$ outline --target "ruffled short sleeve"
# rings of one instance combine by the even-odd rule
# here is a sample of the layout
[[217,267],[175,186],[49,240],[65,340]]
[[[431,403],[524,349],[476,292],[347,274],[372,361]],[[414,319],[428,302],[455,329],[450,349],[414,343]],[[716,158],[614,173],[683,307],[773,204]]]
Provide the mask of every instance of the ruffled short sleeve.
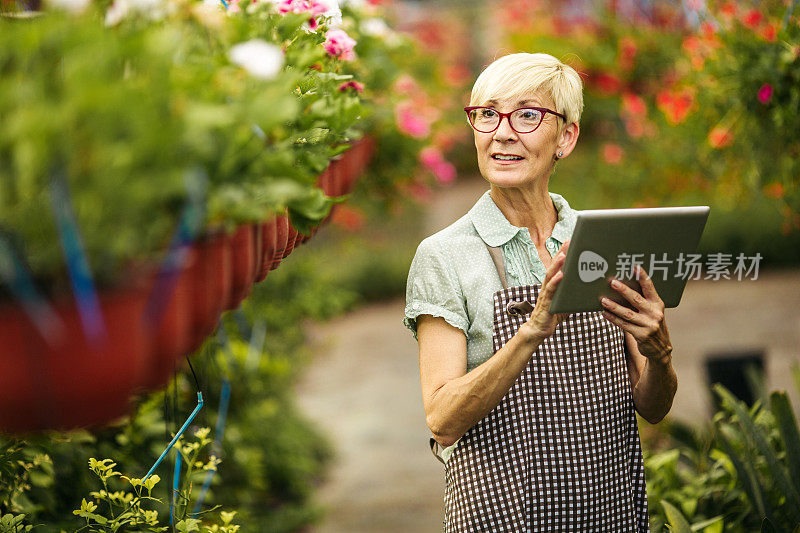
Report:
[[417,339],[417,317],[424,314],[443,318],[451,325],[462,330],[467,336],[469,324],[464,297],[452,261],[448,261],[441,246],[427,238],[419,245],[411,265],[407,283],[406,302],[404,323]]

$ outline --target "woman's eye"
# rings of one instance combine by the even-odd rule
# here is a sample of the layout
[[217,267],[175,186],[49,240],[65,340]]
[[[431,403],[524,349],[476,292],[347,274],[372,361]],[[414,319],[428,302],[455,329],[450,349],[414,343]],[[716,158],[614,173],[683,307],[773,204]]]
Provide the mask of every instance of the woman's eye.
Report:
[[489,109],[484,109],[482,110],[481,111],[481,116],[485,118],[490,118],[494,117],[496,114],[495,110]]
[[538,111],[534,110],[524,110],[521,114],[522,118],[527,119],[532,119],[538,117]]

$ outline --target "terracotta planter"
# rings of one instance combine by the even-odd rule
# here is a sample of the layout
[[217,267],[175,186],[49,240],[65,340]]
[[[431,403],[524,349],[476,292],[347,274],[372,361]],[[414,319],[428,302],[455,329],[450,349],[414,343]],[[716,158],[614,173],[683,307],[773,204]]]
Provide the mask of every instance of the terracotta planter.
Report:
[[192,265],[190,274],[192,289],[192,345],[189,351],[194,351],[200,347],[208,336],[212,334],[216,328],[221,314],[230,297],[231,269],[231,251],[226,240],[221,234],[217,233],[200,240],[196,245],[196,259]]
[[233,235],[229,237],[231,243],[232,257],[232,279],[231,295],[225,308],[230,310],[237,308],[250,292],[255,275],[254,242],[253,225],[247,224],[239,227]]
[[331,162],[327,168],[322,172],[318,178],[317,185],[327,196],[336,196],[335,182],[335,178],[333,170],[334,162]]
[[288,244],[290,224],[287,215],[281,215],[275,218],[276,230],[276,241],[271,268],[273,270],[278,267],[284,256],[284,253]]
[[261,271],[263,248],[263,223],[256,223],[252,225],[253,231],[253,277],[251,280],[251,284],[255,283]]
[[277,217],[262,224],[261,233],[262,231],[262,246],[261,261],[256,281],[260,282],[264,280],[271,269],[274,257],[277,239],[278,228]]
[[297,244],[298,239],[301,235],[297,231],[290,223],[289,225],[287,243],[286,249],[284,250],[283,259],[290,255],[293,250]]
[[140,288],[105,293],[99,297],[106,331],[105,339],[95,344],[85,338],[79,315],[74,302],[66,301],[53,305],[63,324],[60,338],[51,345],[46,342],[18,305],[9,302],[0,307],[0,337],[2,344],[0,351],[0,430],[16,433],[49,429],[63,429],[104,424],[128,412],[130,397],[143,383],[149,370],[149,336],[145,330],[144,313],[148,292]]
[[146,316],[145,322],[150,334],[154,335],[152,350],[153,364],[145,384],[149,388],[160,388],[168,382],[181,358],[190,352],[194,346],[194,326],[193,265],[197,259],[196,251],[190,247],[187,263],[178,273],[173,285],[162,288],[158,286],[158,275],[154,276],[151,288],[146,292],[150,296],[154,285],[156,291],[163,290],[170,291],[159,304],[165,308],[161,311],[157,311],[157,323],[150,323],[151,319]]

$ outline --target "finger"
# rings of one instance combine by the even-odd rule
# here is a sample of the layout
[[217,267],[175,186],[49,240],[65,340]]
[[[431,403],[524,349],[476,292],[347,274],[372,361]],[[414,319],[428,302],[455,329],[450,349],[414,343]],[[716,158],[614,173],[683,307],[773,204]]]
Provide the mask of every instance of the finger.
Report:
[[612,279],[610,284],[612,288],[622,295],[625,299],[641,311],[645,311],[650,309],[650,303],[643,296],[633,289],[616,279]]
[[645,332],[644,328],[631,323],[608,311],[603,311],[602,314],[609,322],[618,326],[625,331],[632,334],[637,341],[645,337]]
[[550,280],[546,280],[547,284],[543,284],[542,289],[539,294],[538,300],[543,300],[546,304],[549,309],[549,303],[552,299],[554,293],[560,282],[563,278],[563,271],[559,271],[554,274]]
[[636,267],[636,275],[643,292],[644,297],[648,300],[655,303],[658,302],[662,302],[649,275],[641,265],[637,264]]
[[617,303],[608,298],[601,298],[601,304],[605,309],[607,311],[622,319],[634,324],[646,327],[649,324],[648,317],[644,315]]
[[545,278],[542,285],[543,289],[545,288],[548,283],[553,277],[563,266],[565,258],[565,254],[559,252],[554,258],[547,270]]

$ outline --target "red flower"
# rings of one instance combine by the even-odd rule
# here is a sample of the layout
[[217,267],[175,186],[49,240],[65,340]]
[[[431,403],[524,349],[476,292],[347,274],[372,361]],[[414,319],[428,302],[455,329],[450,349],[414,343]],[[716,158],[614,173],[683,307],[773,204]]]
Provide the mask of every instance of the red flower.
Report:
[[602,94],[609,95],[617,93],[622,88],[622,84],[618,77],[608,73],[600,73],[595,76],[594,82]]
[[775,42],[777,38],[777,26],[773,23],[769,23],[762,28],[759,33],[760,37],[769,42]]
[[756,9],[751,9],[746,12],[742,18],[742,23],[746,26],[751,29],[755,29],[759,25],[763,19],[763,15]]
[[733,133],[727,128],[719,126],[715,126],[710,132],[708,136],[708,141],[711,146],[715,148],[722,148],[730,145],[733,140]]
[[722,14],[728,17],[735,17],[738,11],[738,7],[736,3],[730,1],[726,2],[721,6],[720,11]]
[[623,111],[632,115],[647,115],[647,107],[643,99],[638,94],[627,92],[622,94],[622,101]]
[[350,80],[341,84],[338,88],[339,91],[345,91],[348,89],[354,89],[358,93],[363,92],[364,88],[364,84],[354,80]]
[[343,204],[340,204],[335,206],[331,216],[331,222],[335,225],[348,231],[356,232],[363,226],[365,219],[363,212],[354,207]]
[[632,69],[634,65],[634,61],[638,50],[636,43],[630,36],[624,36],[619,41],[618,45],[619,49],[619,53],[618,55],[621,68],[626,71]]
[[782,184],[777,182],[773,182],[763,188],[764,195],[770,198],[779,199],[783,198],[785,194],[784,188]]
[[621,163],[624,155],[624,151],[618,144],[614,143],[604,143],[602,147],[602,154],[603,160],[607,163],[611,165],[616,165]]
[[773,88],[770,84],[764,83],[758,91],[757,96],[758,100],[763,104],[767,104],[771,100],[773,92]]
[[657,105],[661,111],[665,114],[668,122],[674,126],[684,121],[688,115],[694,103],[694,98],[693,93],[689,88],[679,91],[681,92],[664,90],[658,93],[656,100]]

